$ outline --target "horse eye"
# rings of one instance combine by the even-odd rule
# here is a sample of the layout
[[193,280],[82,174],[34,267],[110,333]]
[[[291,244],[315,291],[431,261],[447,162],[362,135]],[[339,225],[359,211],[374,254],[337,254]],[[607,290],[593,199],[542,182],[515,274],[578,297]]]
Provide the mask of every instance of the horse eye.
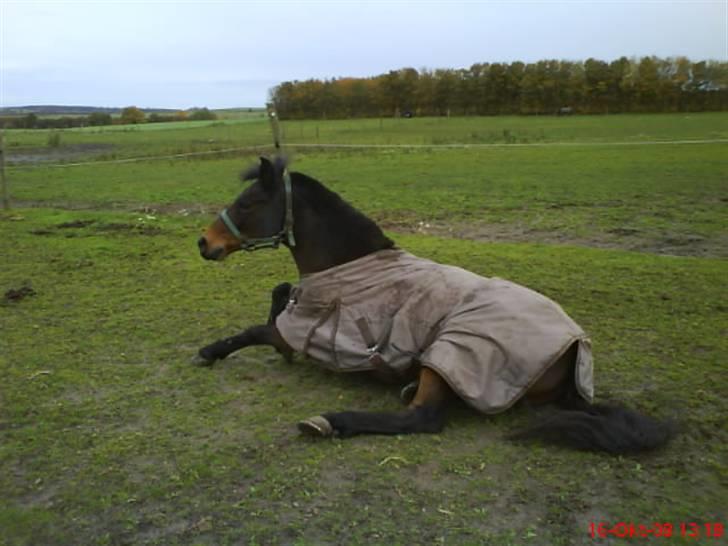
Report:
[[239,210],[246,211],[252,209],[256,207],[264,204],[264,200],[260,199],[256,199],[252,200],[247,200],[243,202],[238,203],[237,206]]

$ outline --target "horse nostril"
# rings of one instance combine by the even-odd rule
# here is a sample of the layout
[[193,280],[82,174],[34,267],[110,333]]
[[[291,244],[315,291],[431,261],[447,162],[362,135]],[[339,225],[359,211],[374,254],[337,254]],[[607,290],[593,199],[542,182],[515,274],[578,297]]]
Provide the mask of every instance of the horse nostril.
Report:
[[198,241],[198,246],[200,250],[200,251],[204,251],[207,245],[207,243],[205,238],[203,235]]

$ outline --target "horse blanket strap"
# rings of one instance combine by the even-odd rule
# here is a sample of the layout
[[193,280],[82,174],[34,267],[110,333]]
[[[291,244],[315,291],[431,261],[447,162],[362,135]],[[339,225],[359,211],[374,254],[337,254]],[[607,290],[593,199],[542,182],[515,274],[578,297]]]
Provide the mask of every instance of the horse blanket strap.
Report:
[[360,317],[354,321],[366,344],[369,362],[376,368],[387,368],[388,365],[380,350],[386,345],[391,329],[392,320],[388,320],[388,325],[384,328],[381,339],[377,340],[372,333],[367,320],[365,317]]
[[269,237],[245,239],[229,215],[227,209],[223,209],[219,214],[219,218],[234,237],[241,241],[240,249],[247,251],[253,251],[266,248],[270,248],[277,249],[281,241],[285,241],[291,248],[296,246],[293,230],[294,225],[293,210],[292,184],[290,174],[286,168],[283,173],[283,178],[285,194],[285,209],[284,222],[281,231]]
[[401,250],[391,249],[376,252],[354,261],[303,277],[296,290],[296,296],[276,319],[276,327],[290,347],[316,360],[329,369],[342,372],[375,370],[383,366],[396,373],[403,373],[417,363],[435,370],[463,400],[482,413],[495,413],[509,409],[574,343],[578,346],[575,379],[578,392],[589,401],[593,396],[593,366],[589,339],[582,329],[552,300],[530,289],[499,278],[485,278],[457,267],[443,265],[419,258]]

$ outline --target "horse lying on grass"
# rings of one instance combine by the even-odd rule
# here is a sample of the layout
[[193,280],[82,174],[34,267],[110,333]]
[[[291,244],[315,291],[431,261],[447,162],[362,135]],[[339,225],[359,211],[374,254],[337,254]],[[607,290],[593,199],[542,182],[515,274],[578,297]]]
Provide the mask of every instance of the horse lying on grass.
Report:
[[288,173],[284,159],[263,159],[242,178],[253,181],[228,208],[224,209],[197,243],[203,259],[222,260],[235,251],[287,246],[301,275],[299,285],[281,284],[275,288],[268,324],[252,326],[241,333],[203,347],[196,358],[198,364],[209,365],[246,346],[271,345],[290,361],[295,350],[336,371],[367,372],[405,385],[401,395],[410,403],[400,412],[329,412],[299,422],[300,431],[317,436],[348,437],[359,434],[397,434],[442,431],[446,402],[455,394],[479,412],[490,414],[504,411],[522,399],[534,404],[559,403],[564,410],[511,437],[520,440],[538,439],[579,449],[604,451],[615,454],[639,452],[663,446],[675,432],[672,425],[618,406],[593,404],[591,343],[582,329],[553,301],[532,290],[498,278],[484,278],[467,271],[421,259],[397,248],[375,223],[316,180],[297,172]]

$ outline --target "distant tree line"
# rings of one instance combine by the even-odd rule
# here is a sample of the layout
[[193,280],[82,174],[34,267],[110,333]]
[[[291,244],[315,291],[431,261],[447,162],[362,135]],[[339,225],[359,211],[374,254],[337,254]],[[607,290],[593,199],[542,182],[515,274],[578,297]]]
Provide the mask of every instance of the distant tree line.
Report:
[[585,61],[545,60],[528,64],[521,62],[475,64],[467,69],[424,69],[404,68],[374,77],[284,82],[272,90],[271,97],[280,117],[295,119],[425,115],[429,116],[454,115],[540,114],[709,111],[728,110],[728,62],[708,61],[693,62],[684,57],[669,58],[645,57],[638,59],[622,57],[611,62],[590,58]]
[[164,114],[152,113],[147,116],[143,110],[134,106],[123,108],[119,117],[112,117],[110,113],[100,112],[95,112],[85,116],[40,117],[34,113],[30,113],[20,116],[8,116],[0,117],[0,127],[12,129],[62,129],[78,127],[117,125],[185,121],[215,120],[218,116],[207,108],[196,108],[189,111],[179,111],[173,114]]

